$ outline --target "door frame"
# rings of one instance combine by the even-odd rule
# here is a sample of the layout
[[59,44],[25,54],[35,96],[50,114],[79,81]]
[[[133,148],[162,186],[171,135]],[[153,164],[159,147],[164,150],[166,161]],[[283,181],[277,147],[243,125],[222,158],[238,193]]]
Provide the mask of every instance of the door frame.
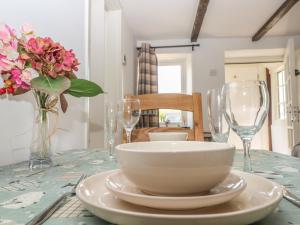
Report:
[[272,97],[271,78],[272,80],[270,71],[267,67],[265,68],[266,74],[266,83],[269,95],[269,104],[268,121],[268,131],[269,149],[271,151],[273,151],[272,142],[272,133],[271,129],[272,121]]

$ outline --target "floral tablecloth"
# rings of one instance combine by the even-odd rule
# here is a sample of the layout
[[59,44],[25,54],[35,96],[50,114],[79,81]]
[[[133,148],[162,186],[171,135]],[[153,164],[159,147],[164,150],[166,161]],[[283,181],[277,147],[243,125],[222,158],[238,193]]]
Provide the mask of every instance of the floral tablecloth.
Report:
[[[23,225],[54,201],[63,193],[69,191],[76,182],[82,173],[91,174],[116,168],[117,164],[113,161],[108,160],[107,151],[103,150],[74,150],[55,156],[54,161],[54,167],[44,170],[28,170],[26,162],[8,166],[0,167],[0,225]],[[253,168],[254,170],[267,172],[269,178],[288,187],[292,192],[300,196],[300,159],[292,157],[261,150],[252,150]],[[44,225],[106,225],[110,223],[95,217],[82,207],[76,197],[71,197],[65,205],[56,212]],[[283,199],[278,209],[268,217],[255,224],[264,225],[283,225],[300,224],[300,209]],[[242,168],[242,151],[237,151],[234,166],[236,170]]]

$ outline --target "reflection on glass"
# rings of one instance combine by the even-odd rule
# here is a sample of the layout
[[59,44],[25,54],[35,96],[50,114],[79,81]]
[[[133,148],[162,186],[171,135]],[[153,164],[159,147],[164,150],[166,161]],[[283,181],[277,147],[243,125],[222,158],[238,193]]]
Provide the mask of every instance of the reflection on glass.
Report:
[[207,97],[208,113],[209,125],[213,140],[217,142],[227,142],[229,135],[230,129],[228,124],[223,114],[223,109],[221,99],[221,89],[212,89],[207,91]]

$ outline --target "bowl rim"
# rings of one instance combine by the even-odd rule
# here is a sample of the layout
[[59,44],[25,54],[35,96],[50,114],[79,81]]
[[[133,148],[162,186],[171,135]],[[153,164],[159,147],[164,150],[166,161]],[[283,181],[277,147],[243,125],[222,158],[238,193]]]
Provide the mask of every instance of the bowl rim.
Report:
[[148,132],[149,135],[154,135],[152,134],[157,135],[174,135],[172,134],[177,135],[188,135],[188,132],[179,132],[175,131],[177,132]]
[[[203,153],[208,152],[215,152],[229,150],[235,150],[236,148],[234,145],[226,143],[209,142],[197,141],[152,141],[148,142],[140,142],[126,143],[118,145],[114,148],[118,151],[126,152],[141,153],[150,153],[148,154],[155,153],[159,153],[163,154],[170,153],[174,154],[175,153],[192,153],[199,152]],[[177,150],[167,151],[162,151],[161,149],[157,148],[158,149],[153,149],[147,148],[147,146],[152,145],[158,145],[161,143],[166,144],[170,144],[170,146],[173,142],[175,144],[177,143],[181,145],[188,144],[212,144],[216,146],[218,145],[224,147],[221,147],[213,149],[195,149],[197,148],[186,149],[183,151],[176,149]],[[142,145],[140,144],[145,145],[142,150],[140,149],[136,149],[128,148],[128,146],[137,145]]]
[[171,131],[165,131],[167,132],[161,131],[157,132],[155,131],[151,131],[153,132],[148,132],[148,134],[188,134],[188,132],[182,131],[173,131],[175,132]]

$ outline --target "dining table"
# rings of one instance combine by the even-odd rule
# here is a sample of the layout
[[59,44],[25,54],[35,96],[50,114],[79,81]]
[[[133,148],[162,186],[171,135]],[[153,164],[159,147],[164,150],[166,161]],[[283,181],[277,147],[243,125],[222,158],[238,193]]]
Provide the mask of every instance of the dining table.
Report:
[[[82,174],[92,175],[100,172],[117,169],[118,165],[116,160],[111,160],[108,156],[108,150],[104,149],[77,149],[61,153],[56,153],[53,157],[53,166],[49,168],[36,169],[30,170],[28,167],[28,162],[24,162],[0,167],[0,225],[24,225],[34,217],[50,205],[63,194],[71,190]],[[252,166],[255,173],[266,177],[284,186],[293,193],[300,196],[300,159],[294,157],[265,150],[251,150]],[[83,207],[76,196],[72,196],[43,224],[48,225],[105,225],[112,224],[93,215]],[[277,209],[269,216],[254,224],[261,225],[285,225],[300,224],[300,209],[283,198]],[[233,169],[242,170],[243,164],[243,151],[237,150],[235,154]]]

